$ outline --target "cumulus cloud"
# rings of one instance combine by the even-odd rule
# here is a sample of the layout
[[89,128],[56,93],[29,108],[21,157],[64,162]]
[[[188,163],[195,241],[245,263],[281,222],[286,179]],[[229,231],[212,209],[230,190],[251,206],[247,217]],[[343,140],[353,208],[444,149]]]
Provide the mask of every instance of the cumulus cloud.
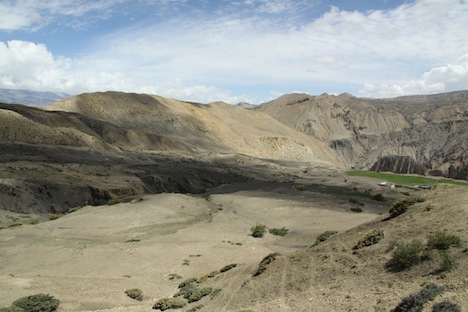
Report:
[[390,85],[376,85],[371,83],[367,83],[364,85],[364,89],[359,91],[359,95],[370,97],[379,97],[381,98],[417,94],[424,94],[437,93],[467,89],[468,85],[468,52],[456,60],[453,64],[449,64],[442,66],[435,67],[426,72],[417,79],[412,80],[399,84],[395,83]]
[[[401,94],[442,92],[467,87],[466,56],[468,52],[468,41],[464,39],[468,25],[468,4],[458,0],[419,0],[405,3],[393,9],[362,12],[348,11],[332,6],[322,16],[279,23],[283,15],[274,13],[296,11],[308,1],[290,1],[240,0],[229,3],[251,7],[251,13],[244,7],[241,14],[216,15],[209,18],[195,14],[193,18],[151,21],[131,26],[97,38],[88,48],[91,53],[76,58],[65,58],[54,55],[43,45],[31,43],[7,43],[0,46],[0,86],[70,89],[74,92],[105,90],[116,90],[155,93],[176,98],[204,102],[223,100],[233,102],[244,100],[259,102],[269,98],[272,90],[285,93],[300,89],[310,93],[336,93],[349,92],[367,96],[396,96]],[[40,24],[43,10],[55,11],[77,17],[89,10],[96,12],[112,8],[113,1],[68,0],[43,2],[23,0],[0,3],[20,3],[31,20],[25,21],[16,9],[16,21],[8,22],[11,27],[23,27]],[[186,5],[184,0],[160,1],[150,3]],[[258,15],[259,10],[274,17],[266,18],[264,14]],[[36,20],[29,16],[35,11],[38,15]],[[145,3],[150,0],[141,0],[137,3]],[[71,4],[80,4],[74,9]]]
[[70,60],[63,58],[56,58],[47,50],[46,45],[16,40],[6,42],[6,44],[0,41],[0,86],[5,88],[24,89],[28,89],[40,91],[45,90],[49,90],[57,88],[57,84],[62,84],[62,88],[67,88],[67,84],[63,82],[63,77],[70,64]]

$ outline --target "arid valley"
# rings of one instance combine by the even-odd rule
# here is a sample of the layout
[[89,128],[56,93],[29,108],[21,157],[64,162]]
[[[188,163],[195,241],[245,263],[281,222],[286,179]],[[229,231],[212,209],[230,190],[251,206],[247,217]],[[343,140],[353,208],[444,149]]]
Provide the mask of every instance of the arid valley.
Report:
[[[374,100],[350,96],[291,94],[253,108],[245,108],[220,102],[204,105],[150,95],[113,92],[84,94],[59,101],[48,107],[36,108],[13,104],[0,104],[0,311],[18,311],[9,306],[18,298],[38,294],[49,294],[61,301],[56,311],[150,311],[164,298],[173,299],[176,292],[187,291],[177,298],[183,305],[168,311],[396,311],[433,311],[434,306],[448,303],[466,310],[468,301],[468,90],[436,95]],[[406,309],[400,303],[426,286],[435,285],[439,291],[427,301],[407,300]],[[399,262],[398,253],[415,241],[422,248],[409,260]],[[441,249],[431,242],[440,237],[458,238]],[[142,294],[136,300],[125,292],[134,288]],[[262,237],[255,237],[254,228],[265,225]],[[387,180],[376,174],[392,172]]]

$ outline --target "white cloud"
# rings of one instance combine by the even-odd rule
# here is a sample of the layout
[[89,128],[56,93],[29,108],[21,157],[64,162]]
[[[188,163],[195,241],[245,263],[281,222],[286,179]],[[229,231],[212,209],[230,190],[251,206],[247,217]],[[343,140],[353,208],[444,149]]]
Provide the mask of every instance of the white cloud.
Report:
[[[58,90],[72,93],[85,91],[114,90],[155,93],[176,98],[204,102],[219,100],[234,102],[245,100],[256,103],[269,97],[268,92],[272,90],[291,91],[300,89],[312,93],[336,93],[349,92],[369,96],[391,96],[412,93],[428,93],[467,88],[466,55],[468,51],[468,41],[464,40],[468,26],[468,4],[458,0],[418,0],[390,10],[363,12],[350,12],[334,7],[320,17],[305,23],[285,26],[277,21],[277,17],[270,19],[261,14],[231,15],[209,19],[205,18],[169,20],[155,24],[136,25],[98,38],[87,49],[93,52],[82,57],[70,59],[55,56],[42,45],[28,42],[0,44],[0,86],[7,87]],[[23,28],[41,24],[42,12],[59,12],[73,16],[110,9],[115,2],[110,0],[89,1],[53,0],[46,2],[25,0],[1,2],[20,5],[29,14],[11,14],[15,19],[5,23],[13,27]],[[296,1],[247,0],[243,3],[270,13],[288,10]],[[39,14],[38,18],[27,20],[26,16],[35,12]],[[255,93],[254,88],[261,89],[264,94]],[[176,3],[182,6],[185,1],[181,0]]]
[[[36,30],[48,24],[53,20],[62,16],[71,17],[82,17],[91,12],[98,13],[99,18],[104,18],[107,16],[106,11],[115,6],[129,0],[49,0],[45,1],[29,0],[2,0],[0,3],[0,30]],[[80,24],[85,24],[82,20]]]
[[364,85],[364,89],[359,92],[360,95],[370,97],[381,97],[379,98],[392,97],[406,95],[422,94],[439,93],[460,90],[464,90],[468,88],[468,53],[460,57],[452,64],[435,67],[426,72],[417,79],[408,81],[401,84],[383,85],[376,85],[368,83]]
[[[54,58],[52,54],[48,51],[45,45],[22,41],[14,40],[6,43],[0,42],[0,86],[5,88],[26,89],[38,90],[36,91],[55,89],[62,79],[63,75],[67,70],[70,64],[70,60],[63,58]],[[61,87],[66,88],[66,83]]]

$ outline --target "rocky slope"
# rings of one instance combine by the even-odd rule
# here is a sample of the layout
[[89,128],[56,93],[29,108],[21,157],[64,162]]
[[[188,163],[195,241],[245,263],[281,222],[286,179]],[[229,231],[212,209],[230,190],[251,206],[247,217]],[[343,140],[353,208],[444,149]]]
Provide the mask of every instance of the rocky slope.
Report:
[[86,94],[59,102],[47,110],[19,105],[0,104],[0,208],[21,212],[66,212],[71,208],[105,203],[112,198],[120,198],[147,193],[172,192],[197,193],[219,184],[237,182],[253,179],[281,180],[279,171],[268,169],[281,167],[281,162],[287,165],[304,162],[308,166],[334,167],[339,163],[330,148],[316,139],[287,127],[264,113],[250,111],[223,103],[204,105],[176,101],[155,96],[117,93]]
[[273,101],[261,105],[256,109],[268,114],[290,127],[326,142],[347,166],[376,170],[437,175],[460,179],[468,179],[468,90],[437,95],[406,97],[384,100],[377,100],[354,97],[348,94],[333,96],[326,94],[315,96],[300,94],[285,95]]

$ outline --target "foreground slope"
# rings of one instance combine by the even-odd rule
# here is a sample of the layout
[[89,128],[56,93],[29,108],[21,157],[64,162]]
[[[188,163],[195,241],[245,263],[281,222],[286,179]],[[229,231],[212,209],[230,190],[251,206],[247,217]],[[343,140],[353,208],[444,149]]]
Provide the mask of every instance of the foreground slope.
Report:
[[286,95],[257,107],[261,111],[266,112],[276,119],[297,130],[326,142],[347,165],[361,168],[402,173],[432,174],[461,179],[468,179],[468,90],[443,94],[424,96],[412,96],[381,100],[357,98],[347,94],[336,96],[325,94],[318,96],[299,94]]
[[[431,283],[444,287],[445,291],[433,301],[425,305],[425,311],[432,311],[429,307],[438,302],[449,300],[460,305],[463,312],[468,305],[468,280],[466,276],[468,269],[468,260],[466,255],[468,243],[468,233],[466,226],[468,211],[468,194],[463,187],[440,185],[427,196],[425,202],[413,205],[404,215],[388,220],[388,214],[343,233],[332,236],[325,242],[305,250],[279,256],[267,266],[266,270],[259,276],[252,276],[258,267],[258,263],[243,269],[232,270],[231,275],[221,282],[213,282],[214,287],[230,287],[221,299],[208,303],[202,311],[390,311],[398,305],[403,298],[420,290],[423,285]],[[455,235],[461,238],[462,244],[457,247],[451,247],[447,252],[452,260],[453,269],[441,272],[441,268],[445,262],[439,251],[433,250],[428,254],[429,259],[421,262],[406,270],[397,271],[388,266],[396,245],[417,240],[427,243],[427,236],[438,232]],[[353,248],[364,235],[373,230],[382,230],[385,237],[374,245],[355,250]]]

